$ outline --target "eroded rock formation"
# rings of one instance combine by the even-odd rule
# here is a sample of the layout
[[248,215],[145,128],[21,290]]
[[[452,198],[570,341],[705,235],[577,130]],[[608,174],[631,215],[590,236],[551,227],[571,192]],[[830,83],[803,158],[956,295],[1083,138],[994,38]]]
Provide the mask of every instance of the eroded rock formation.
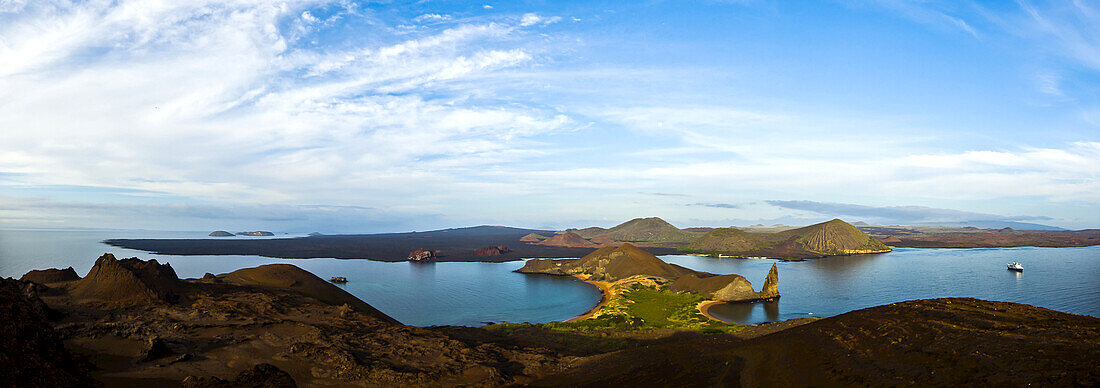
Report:
[[497,256],[502,255],[512,251],[504,245],[499,245],[497,246],[490,246],[481,248],[474,252],[474,256],[480,257]]
[[71,266],[65,269],[52,268],[41,270],[33,270],[23,275],[19,280],[22,281],[28,281],[43,284],[58,282],[72,281],[82,279]]
[[417,249],[413,251],[408,255],[408,261],[432,261],[435,257],[435,252],[430,250],[422,249]]

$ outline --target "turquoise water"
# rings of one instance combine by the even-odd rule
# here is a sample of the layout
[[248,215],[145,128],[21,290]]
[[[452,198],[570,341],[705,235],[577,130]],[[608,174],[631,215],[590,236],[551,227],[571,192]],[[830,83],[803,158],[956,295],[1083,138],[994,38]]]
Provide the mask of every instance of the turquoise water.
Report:
[[[715,306],[710,312],[723,320],[747,323],[755,323],[803,317],[826,317],[858,309],[908,300],[947,297],[971,297],[990,300],[1024,303],[1071,313],[1100,316],[1100,246],[1077,248],[1039,248],[1035,247],[960,249],[931,249],[899,248],[890,253],[833,257],[797,262],[777,262],[772,260],[717,258],[681,255],[661,257],[666,261],[694,269],[720,274],[735,273],[745,276],[759,289],[773,262],[778,264],[780,296],[778,302]],[[1026,268],[1023,273],[1007,270],[1006,264],[1018,260]]]
[[[844,256],[796,262],[777,262],[772,260],[716,258],[684,255],[661,256],[666,261],[704,272],[742,274],[758,288],[773,263],[778,263],[782,298],[778,302],[716,306],[711,312],[723,319],[747,324],[801,317],[826,317],[862,308],[919,298],[966,297],[1025,303],[1072,313],[1100,316],[1100,247],[1072,248],[1024,248],[982,249],[899,249],[887,254]],[[311,259],[273,259],[254,256],[165,256],[107,246],[98,242],[108,238],[205,238],[206,232],[99,231],[21,231],[0,230],[0,277],[17,277],[32,269],[72,266],[83,276],[101,253],[111,252],[120,257],[156,258],[170,263],[181,277],[201,277],[205,272],[220,273],[270,263],[292,263],[323,277],[346,276],[350,282],[341,287],[403,323],[420,326],[439,325],[481,325],[487,322],[545,322],[568,319],[592,308],[601,297],[594,287],[569,278],[513,273],[524,263],[388,263],[363,260]],[[1007,271],[1004,264],[1014,261],[1022,262],[1027,269],[1022,273]]]
[[90,270],[96,258],[104,252],[110,252],[120,258],[126,257],[153,258],[170,263],[181,278],[199,278],[207,272],[216,274],[271,263],[288,263],[296,265],[325,279],[334,276],[346,276],[350,282],[339,286],[403,323],[417,326],[446,325],[480,326],[488,322],[547,322],[572,318],[589,310],[600,300],[600,293],[595,287],[571,278],[548,276],[530,276],[511,272],[523,265],[520,261],[501,263],[389,263],[364,260],[312,259],[275,259],[256,256],[178,256],[160,255],[108,246],[98,242],[108,238],[206,238],[206,233],[186,232],[109,231],[20,231],[0,230],[0,277],[18,277],[32,269],[73,266],[82,277]]

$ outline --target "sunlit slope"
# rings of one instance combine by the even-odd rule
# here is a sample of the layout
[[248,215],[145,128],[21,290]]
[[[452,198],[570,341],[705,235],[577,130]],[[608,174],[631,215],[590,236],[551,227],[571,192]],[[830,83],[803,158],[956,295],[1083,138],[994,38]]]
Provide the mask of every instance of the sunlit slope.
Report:
[[685,249],[696,252],[792,259],[796,259],[849,254],[889,252],[890,248],[857,228],[839,219],[835,219],[830,221],[775,233],[750,233],[734,228],[725,228],[715,229],[691,243]]
[[891,250],[885,244],[861,231],[852,225],[838,219],[834,219],[826,222],[796,229],[776,233],[776,235],[794,237],[801,247],[809,251],[825,254],[850,254],[883,252]]
[[603,235],[608,237],[615,241],[632,242],[659,243],[689,243],[702,235],[701,233],[684,231],[657,217],[639,218],[631,220],[607,230]]
[[738,252],[751,250],[767,244],[764,235],[753,234],[734,228],[719,228],[705,234],[690,244],[687,248],[694,251],[711,252]]

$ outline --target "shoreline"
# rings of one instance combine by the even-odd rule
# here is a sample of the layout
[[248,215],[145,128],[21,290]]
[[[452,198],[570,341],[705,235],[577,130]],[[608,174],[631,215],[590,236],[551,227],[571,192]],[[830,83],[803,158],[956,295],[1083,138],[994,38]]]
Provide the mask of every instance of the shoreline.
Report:
[[712,306],[726,302],[711,300],[705,300],[697,305],[697,308],[701,314],[705,316],[709,319],[719,321],[719,322],[730,323],[717,318],[710,314],[709,310]]
[[604,282],[591,281],[581,275],[568,275],[570,276],[597,287],[601,293],[601,299],[596,305],[584,313],[564,321],[562,322],[573,322],[588,319],[609,303],[611,290],[608,285],[602,283]]

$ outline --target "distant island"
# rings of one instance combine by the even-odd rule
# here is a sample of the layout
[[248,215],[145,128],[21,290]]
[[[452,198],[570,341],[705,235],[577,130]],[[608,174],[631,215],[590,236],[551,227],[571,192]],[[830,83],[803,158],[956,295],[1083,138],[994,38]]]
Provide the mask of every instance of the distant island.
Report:
[[234,236],[234,234],[227,231],[226,231],[218,230],[220,231],[215,231],[210,233],[208,236],[213,237],[230,237]]
[[[238,239],[213,240],[209,239],[110,239],[103,242],[113,246],[171,255],[252,255],[283,258],[315,258],[328,257],[385,261],[407,261],[411,251],[419,249],[434,251],[434,262],[463,261],[499,262],[533,258],[578,258],[604,247],[613,247],[628,243],[655,255],[682,254],[702,254],[721,257],[764,258],[787,260],[801,260],[832,256],[889,252],[891,247],[952,248],[1008,247],[1021,246],[1062,247],[1100,245],[1100,230],[1094,229],[1076,231],[995,229],[968,227],[908,226],[853,225],[838,219],[802,227],[781,225],[713,228],[709,227],[679,228],[657,217],[632,219],[610,228],[593,227],[558,230],[540,230],[495,226],[481,226],[420,232],[353,235],[322,235],[314,232],[307,237],[264,239],[260,240]],[[236,234],[252,236],[274,236],[272,232],[259,231]],[[486,248],[506,246],[508,251]],[[217,237],[230,232],[217,231]]]
[[249,232],[240,232],[236,233],[236,235],[243,236],[274,236],[276,235],[272,232],[266,231],[253,231]]

